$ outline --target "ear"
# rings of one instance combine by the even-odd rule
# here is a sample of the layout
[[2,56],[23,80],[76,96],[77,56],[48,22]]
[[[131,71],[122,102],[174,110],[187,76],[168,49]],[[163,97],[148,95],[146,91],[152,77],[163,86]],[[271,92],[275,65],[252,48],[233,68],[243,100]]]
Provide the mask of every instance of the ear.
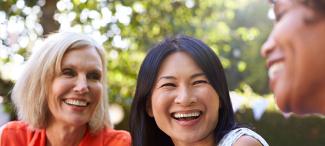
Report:
[[151,103],[151,96],[148,101],[147,99],[146,106],[146,110],[147,114],[151,117],[155,117],[153,115]]

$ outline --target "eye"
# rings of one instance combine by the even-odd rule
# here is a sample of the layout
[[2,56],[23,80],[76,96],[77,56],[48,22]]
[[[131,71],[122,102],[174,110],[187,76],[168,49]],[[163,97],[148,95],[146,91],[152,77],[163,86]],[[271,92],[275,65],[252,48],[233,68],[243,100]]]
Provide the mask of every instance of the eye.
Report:
[[206,80],[197,80],[193,82],[193,85],[204,84],[208,83],[208,81]]
[[274,14],[276,15],[276,22],[279,22],[285,13],[281,12],[283,13],[278,13]]
[[73,69],[69,68],[66,68],[62,70],[62,75],[68,77],[73,77],[77,74],[76,73]]
[[287,14],[288,10],[289,9],[281,8],[276,8],[274,11],[276,22],[278,22],[282,19],[285,14]]
[[165,83],[161,85],[160,88],[165,87],[175,87],[177,86],[173,83]]
[[101,74],[96,72],[91,72],[93,73],[88,73],[87,76],[88,79],[95,80],[100,80],[101,78]]

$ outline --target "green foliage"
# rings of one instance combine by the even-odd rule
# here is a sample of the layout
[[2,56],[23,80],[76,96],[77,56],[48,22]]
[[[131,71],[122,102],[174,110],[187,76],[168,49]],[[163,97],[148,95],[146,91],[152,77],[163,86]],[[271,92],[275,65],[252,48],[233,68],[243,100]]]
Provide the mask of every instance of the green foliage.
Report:
[[[112,55],[108,55],[108,69],[109,89],[110,87],[109,93],[110,101],[117,102],[124,105],[124,104],[129,105],[132,98],[132,97],[135,87],[137,72],[138,71],[140,67],[140,63],[144,57],[145,53],[138,51],[131,50],[129,51],[120,51],[117,56]],[[116,51],[114,50],[113,50],[108,54],[117,54],[115,53],[111,53]]]
[[323,133],[325,132],[325,128],[323,125],[325,124],[325,120],[317,116],[299,117],[294,115],[287,118],[278,112],[271,112],[269,111],[263,114],[262,118],[258,121],[254,120],[252,110],[246,109],[236,113],[236,117],[238,121],[242,124],[249,125],[257,132],[267,141],[270,146],[323,146],[325,142],[325,136]]
[[[2,0],[0,4],[0,16],[4,11],[6,20],[14,18],[24,23],[24,30],[19,34],[12,34],[3,27],[7,22],[0,22],[0,52],[6,49],[7,55],[0,54],[0,96],[4,97],[7,111],[14,113],[10,101],[9,94],[14,82],[6,80],[1,73],[6,70],[1,67],[14,61],[14,56],[18,54],[27,59],[38,39],[43,37],[42,31],[35,29],[37,25],[42,25],[44,31],[53,26],[47,23],[53,17],[61,24],[61,29],[67,26],[72,26],[68,29],[79,29],[83,32],[97,34],[95,39],[103,41],[106,50],[107,60],[109,97],[111,103],[119,103],[125,110],[126,118],[116,128],[121,129],[127,129],[127,123],[130,105],[134,93],[138,71],[147,51],[154,45],[165,37],[180,34],[191,35],[204,41],[217,53],[226,71],[227,79],[231,90],[236,90],[237,94],[245,97],[246,102],[262,97],[258,94],[268,93],[267,80],[263,59],[259,55],[260,47],[271,29],[272,22],[266,17],[269,6],[266,1],[254,0],[135,0],[113,0],[101,1],[91,0],[87,1],[75,0],[66,0],[64,4],[57,8],[57,4],[64,1],[47,1],[51,8],[55,8],[55,15],[49,17],[41,17],[41,13],[35,13],[32,18],[30,13],[24,13],[22,9],[17,9],[16,4],[17,0]],[[281,114],[277,113],[274,104],[267,111],[260,121],[253,120],[252,113],[249,109],[248,103],[237,114],[237,118],[240,122],[253,124],[258,132],[272,145],[319,145],[324,142],[324,122],[322,118],[310,117],[303,119],[296,117],[285,119]],[[41,4],[41,0],[23,0],[26,7],[37,10],[41,6],[43,14],[50,14],[49,9]],[[127,9],[131,9],[131,13],[122,22],[117,15],[121,7]],[[29,38],[28,44],[24,46],[17,44],[24,42],[18,37],[25,37]],[[60,22],[60,18],[68,16],[70,23],[66,24],[67,20]],[[104,24],[98,20],[103,20],[105,14],[109,20],[105,20]],[[84,13],[91,13],[91,16],[84,18]],[[121,40],[120,44],[116,45],[114,40]],[[32,22],[36,23],[30,26],[26,25]],[[130,21],[126,22],[129,17]],[[122,44],[126,46],[118,46]]]
[[[133,1],[129,0],[123,1],[114,0],[98,2],[94,0],[90,1],[70,0],[72,1],[58,1],[56,5],[51,7],[56,7],[56,14],[52,16],[61,24],[61,29],[69,25],[73,28],[78,28],[83,32],[87,33],[94,32],[104,38],[103,42],[108,57],[107,64],[108,72],[107,76],[109,80],[108,82],[110,102],[122,104],[128,110],[133,96],[136,83],[137,72],[144,57],[149,48],[167,36],[173,36],[177,34],[184,34],[193,36],[202,40],[208,44],[218,55],[225,69],[229,85],[232,90],[237,89],[241,83],[245,83],[253,87],[253,89],[259,93],[267,93],[266,75],[262,60],[259,56],[259,49],[267,34],[266,30],[270,30],[271,24],[266,17],[268,6],[265,2],[261,2],[258,0],[243,0],[239,2],[236,0],[206,0],[202,1],[196,0],[177,0],[173,1],[165,0],[143,0]],[[13,9],[17,1],[8,0],[6,1],[1,1],[1,10],[4,11],[9,19],[13,16],[19,16],[23,21],[27,21],[26,13],[22,13],[23,9]],[[118,13],[120,7],[131,10],[129,23],[120,21]],[[30,52],[34,42],[31,40],[28,46],[11,52],[13,54],[20,54],[26,58]],[[38,13],[35,23],[40,22],[44,30],[51,26],[41,22],[46,22],[47,17],[41,17]],[[30,2],[25,1],[25,5],[32,8],[36,5],[43,6],[36,0]],[[127,46],[121,47],[113,43],[117,37]],[[12,61],[11,55],[8,55],[7,59],[0,58],[2,63],[7,63]],[[110,20],[103,25],[101,22],[106,14]],[[27,37],[32,38],[28,31],[23,32]],[[47,9],[42,9],[44,14],[48,14]],[[70,18],[64,21],[59,18],[64,17]],[[3,40],[4,43],[9,40]],[[89,16],[85,17],[88,12]]]
[[[193,36],[203,40],[218,54],[225,68],[230,88],[235,90],[242,83],[246,83],[253,87],[253,89],[260,93],[267,93],[266,75],[262,60],[259,56],[259,48],[267,35],[264,30],[270,30],[269,20],[266,17],[268,6],[265,2],[261,2],[257,0],[249,1],[245,0],[238,2],[235,0],[207,0],[203,1],[195,0],[179,0],[175,1],[163,0],[115,1],[115,0],[99,2],[95,1],[89,1],[83,2],[79,0],[72,0],[71,2],[65,1],[65,7],[58,6],[56,13],[56,18],[61,24],[62,28],[65,24],[58,19],[68,15],[71,27],[79,27],[83,32],[92,31],[98,31],[99,34],[105,37],[104,41],[104,45],[107,50],[108,58],[108,63],[109,93],[112,102],[116,102],[128,105],[134,91],[137,72],[147,50],[166,36],[172,36],[178,34],[184,34]],[[131,8],[130,23],[123,23],[119,19],[117,15],[119,7]],[[108,12],[113,20],[107,22],[106,25],[99,24],[98,19],[104,17]],[[129,44],[124,48],[114,45],[114,40],[116,36],[120,37],[123,42]],[[22,47],[18,52],[24,56],[30,52]],[[2,2],[7,5],[13,5],[16,1]],[[36,5],[38,1],[28,2],[28,6]],[[14,14],[8,9],[3,9],[10,16]],[[85,18],[83,18],[86,12],[93,13]],[[15,11],[15,15],[24,15],[19,11]],[[59,5],[63,5],[63,1],[58,1]]]

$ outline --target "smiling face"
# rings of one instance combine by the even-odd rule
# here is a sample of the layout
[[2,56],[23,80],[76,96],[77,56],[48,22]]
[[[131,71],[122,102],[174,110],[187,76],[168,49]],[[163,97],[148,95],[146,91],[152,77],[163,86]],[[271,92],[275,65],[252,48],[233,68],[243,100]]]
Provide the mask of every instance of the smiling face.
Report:
[[209,145],[214,145],[215,140],[213,132],[216,127],[218,120],[219,100],[219,96],[211,85],[203,72],[189,55],[183,52],[177,52],[168,56],[163,62],[160,68],[152,93],[150,106],[148,108],[148,114],[154,118],[159,128],[170,137],[175,145],[192,145],[196,144]]
[[275,95],[277,103],[280,109],[286,112],[305,113],[321,113],[325,114],[325,76],[325,40],[325,19],[314,11],[298,2],[286,0],[277,0],[275,6],[275,12],[277,17],[277,21],[269,38],[265,43],[261,51],[262,56],[266,58],[269,71],[270,86]]
[[52,83],[48,99],[48,105],[51,115],[50,122],[53,123],[57,122],[73,126],[84,126],[89,122],[91,117],[95,110],[102,95],[103,90],[102,79],[102,69],[103,69],[99,54],[97,52],[94,48],[90,47],[85,47],[83,48],[78,48],[67,51],[63,57],[61,64],[61,72],[57,75],[55,77]]

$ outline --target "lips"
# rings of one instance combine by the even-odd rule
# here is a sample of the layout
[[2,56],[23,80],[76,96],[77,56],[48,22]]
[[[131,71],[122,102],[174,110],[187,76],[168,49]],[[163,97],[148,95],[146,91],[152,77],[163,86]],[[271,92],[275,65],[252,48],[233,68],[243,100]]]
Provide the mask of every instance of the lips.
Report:
[[276,62],[278,63],[274,63],[269,67],[268,71],[268,75],[271,80],[275,78],[279,73],[283,71],[285,67],[283,62]]
[[175,112],[171,114],[172,117],[177,120],[182,121],[187,121],[196,119],[200,117],[202,113],[201,111],[192,111],[190,112]]
[[280,48],[273,48],[266,56],[267,60],[266,61],[268,69],[268,76],[270,80],[269,84],[272,90],[274,91],[276,84],[276,83],[278,79],[285,70],[285,57],[282,49]]
[[76,99],[65,99],[64,102],[65,104],[73,106],[83,107],[87,107],[89,104],[90,103],[84,100]]

